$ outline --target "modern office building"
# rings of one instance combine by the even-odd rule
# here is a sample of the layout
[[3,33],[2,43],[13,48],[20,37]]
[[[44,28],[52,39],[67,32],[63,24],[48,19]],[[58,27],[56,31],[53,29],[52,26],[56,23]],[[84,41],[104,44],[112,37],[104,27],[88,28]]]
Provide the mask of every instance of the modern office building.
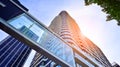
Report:
[[111,67],[111,65],[109,61],[107,59],[103,53],[100,49],[100,48],[95,45],[95,44],[82,34],[79,28],[79,27],[73,18],[71,17],[70,16],[66,11],[63,11],[56,17],[55,18],[50,25],[49,28],[59,35],[59,37],[60,37],[66,41],[69,45],[79,47],[80,49],[94,58],[102,65],[106,67]]
[[[81,56],[78,51],[81,50],[87,55],[88,55],[96,60],[96,62],[97,62],[104,67],[111,67],[111,65],[109,61],[107,59],[103,53],[100,49],[100,48],[95,45],[95,44],[82,34],[77,24],[73,18],[71,17],[70,16],[66,11],[62,11],[58,16],[56,16],[54,20],[53,20],[48,28],[52,30],[54,32],[68,44],[74,47],[77,47],[75,48],[79,50],[77,51],[73,49],[75,55],[74,59],[75,57],[75,62],[77,67],[82,66],[82,67],[86,67],[90,66],[91,63],[91,66],[94,66],[99,67],[99,65],[97,65],[91,62],[88,61],[90,60],[86,60],[90,63],[87,64],[83,61],[80,61],[83,59],[79,59],[78,56]],[[33,60],[38,62],[34,62],[31,64],[36,63],[38,63],[39,65],[40,61],[41,60],[35,59],[35,58],[42,57],[42,55],[38,53],[36,53],[36,54]],[[46,37],[45,38],[45,34],[43,39],[47,38],[45,39],[48,39],[43,41],[45,41],[44,44],[47,45],[49,40],[48,36]],[[48,59],[43,62],[46,62],[50,59]],[[66,49],[65,47],[64,49]]]
[[[33,49],[37,52],[35,55],[31,64],[31,67],[111,67],[111,65],[100,49],[91,41],[86,37],[82,34],[77,24],[73,18],[65,11],[63,11],[57,16],[55,18],[51,23],[49,27],[47,27],[27,12],[27,9],[23,6],[16,0],[0,0],[0,29],[1,29],[11,35],[1,42],[0,46],[4,46],[3,42],[4,43],[6,43],[8,45],[4,47],[1,47],[0,48],[2,48],[0,54],[1,54],[0,59],[0,65],[3,66],[7,65],[12,66],[17,65],[21,63],[19,62],[18,62],[20,58],[19,59],[20,56],[24,57],[20,52],[24,51],[24,50],[18,43],[23,44],[28,46],[30,47],[26,47],[26,49],[29,48]],[[17,58],[17,62],[13,62],[15,58]],[[13,48],[10,53],[9,51],[7,51],[11,48]],[[9,47],[10,45],[8,46],[9,43],[14,46]],[[27,55],[26,55],[24,59],[23,60],[25,61],[27,57]],[[17,53],[19,53],[19,56],[16,57]],[[6,63],[4,63],[8,60],[10,62]],[[18,42],[17,45],[13,45],[17,43],[15,42]],[[29,50],[27,54],[29,54],[29,51],[31,50],[27,49]],[[20,65],[24,64],[24,62],[20,64]],[[13,52],[12,51],[16,53],[10,54]],[[15,51],[15,48],[16,49],[18,50]],[[21,62],[22,60],[22,59],[20,60]],[[7,41],[9,42],[4,42]],[[12,40],[12,44],[11,42]],[[6,55],[7,53],[7,57]]]
[[[4,40],[3,39],[0,43],[0,67],[5,66],[6,67],[10,67],[8,66],[13,67],[22,67],[24,64],[32,49],[26,45],[15,38],[11,36],[6,37]],[[28,30],[30,29],[24,26],[22,26],[19,30],[24,34],[28,36],[29,38],[33,40],[37,40],[38,38],[39,37],[30,30]]]
[[[51,31],[44,25],[39,21],[27,12],[28,10],[17,1],[19,0],[0,0],[0,29],[7,33],[13,37],[24,43],[28,46],[36,51],[42,55],[46,56],[43,58],[48,58],[52,60],[52,64],[57,66],[61,65],[63,67],[75,67],[73,51],[71,47],[68,45],[56,35]],[[45,38],[41,35],[45,35],[50,36],[49,38],[50,42],[51,42],[53,43],[47,45],[51,45],[49,47],[51,46],[51,49],[53,45],[55,47],[52,49],[52,50],[47,47],[42,41],[46,40],[41,38]],[[33,38],[29,38],[33,35],[26,35],[30,33],[26,33],[26,31],[29,31],[29,30],[39,36],[37,37],[39,38],[35,38],[35,37]],[[23,29],[23,31],[19,30],[23,27],[28,28],[25,32]],[[60,48],[62,52],[56,52],[59,51]],[[64,54],[66,53],[70,53],[68,55]],[[66,59],[71,58],[73,59],[68,60]],[[2,59],[1,62],[4,62]],[[35,39],[36,39],[38,40],[33,40]],[[54,51],[53,49],[54,49],[56,50]],[[44,62],[40,63],[43,64],[43,63]],[[66,48],[68,49],[63,49]],[[56,64],[53,63],[55,62]]]

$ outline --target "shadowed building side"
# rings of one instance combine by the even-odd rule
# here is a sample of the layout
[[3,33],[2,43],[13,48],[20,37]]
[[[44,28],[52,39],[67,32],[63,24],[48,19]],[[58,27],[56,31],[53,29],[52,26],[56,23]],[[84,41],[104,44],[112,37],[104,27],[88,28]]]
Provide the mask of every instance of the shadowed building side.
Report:
[[[3,66],[7,66],[7,67],[9,66],[14,67],[12,66],[17,67],[19,66],[19,67],[23,66],[29,55],[32,49],[25,44],[23,43],[11,36],[6,37],[3,41],[0,42],[0,67]],[[38,38],[39,37],[35,34],[25,26],[22,26],[19,30],[26,35],[31,39],[33,40],[37,40]]]

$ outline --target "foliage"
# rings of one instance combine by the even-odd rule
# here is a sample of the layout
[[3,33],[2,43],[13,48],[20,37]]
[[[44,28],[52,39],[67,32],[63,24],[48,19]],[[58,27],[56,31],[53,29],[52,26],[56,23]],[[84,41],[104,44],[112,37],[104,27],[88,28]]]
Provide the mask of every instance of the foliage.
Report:
[[85,4],[87,5],[91,5],[90,4],[94,3],[101,6],[103,8],[102,11],[108,14],[106,18],[107,18],[106,21],[109,21],[114,19],[118,21],[118,25],[120,25],[120,0],[85,0]]

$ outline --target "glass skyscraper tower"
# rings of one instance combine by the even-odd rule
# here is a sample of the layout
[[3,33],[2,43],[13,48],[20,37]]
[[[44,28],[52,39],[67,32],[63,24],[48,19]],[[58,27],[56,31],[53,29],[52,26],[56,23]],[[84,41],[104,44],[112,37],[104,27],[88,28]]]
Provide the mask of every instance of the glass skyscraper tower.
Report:
[[[0,0],[0,29],[1,29],[6,32],[11,36],[8,37],[0,43],[0,65],[3,66],[22,66],[27,58],[27,57],[32,48],[33,49],[37,52],[35,55],[31,64],[31,67],[111,67],[111,65],[105,56],[100,49],[100,48],[95,45],[95,44],[82,34],[77,24],[73,18],[65,11],[63,11],[57,16],[55,18],[51,23],[49,27],[47,27],[27,12],[27,9],[23,6],[16,0]],[[28,45],[29,47],[26,46]]]
[[[82,34],[77,24],[73,18],[65,11],[62,11],[59,15],[55,17],[48,28],[52,30],[54,32],[68,44],[71,46],[76,48],[77,50],[78,48],[78,51],[83,51],[81,52],[85,53],[86,57],[88,55],[93,58],[94,58],[96,62],[99,62],[97,63],[105,67],[111,67],[111,65],[100,49],[100,48],[95,45],[95,44]],[[77,67],[81,66],[83,67],[87,67],[89,66],[94,67],[94,66],[98,67],[100,66],[92,63],[93,62],[88,62],[91,64],[86,64],[85,60],[83,63],[82,59],[77,58],[81,56],[76,50],[72,49],[74,50],[75,57],[73,58],[75,58],[75,62]],[[47,63],[47,61],[51,61],[48,59],[44,60],[42,65],[41,63],[42,57],[44,56],[38,53],[36,53],[36,54],[33,60],[35,61],[31,63],[33,64],[31,65],[35,66],[39,66],[43,65],[43,66],[48,65],[57,65],[55,64],[56,63],[52,64],[52,61],[51,63]],[[50,44],[48,36],[45,37],[45,34],[42,39],[47,39],[42,41],[46,41],[43,43],[46,45],[49,43]],[[50,67],[55,67],[53,66],[52,66]],[[59,48],[59,50],[58,53],[60,50]],[[41,60],[38,60],[39,59],[41,59]],[[64,49],[66,49],[65,47]],[[37,59],[35,58],[39,58]],[[67,60],[69,60],[68,58]],[[87,61],[89,61],[88,59]]]
[[[0,42],[0,67],[3,66],[9,67],[7,66],[14,67],[22,67],[24,64],[32,49],[23,43],[11,36],[6,37],[3,41]],[[22,26],[19,30],[31,39],[33,40],[37,40],[38,38],[39,37],[35,34],[25,26]]]
[[[82,50],[83,52],[89,55],[102,65],[106,67],[111,67],[111,64],[110,63],[105,56],[99,47],[98,48],[95,44],[82,34],[77,23],[76,22],[66,11],[62,11],[59,15],[55,17],[55,18],[51,23],[49,27],[50,29],[54,31],[54,32],[58,34],[59,38],[60,37],[70,45],[77,48],[78,49]],[[76,59],[76,62],[78,62],[77,64],[79,65],[83,65],[80,63]],[[75,54],[77,54],[76,51]]]

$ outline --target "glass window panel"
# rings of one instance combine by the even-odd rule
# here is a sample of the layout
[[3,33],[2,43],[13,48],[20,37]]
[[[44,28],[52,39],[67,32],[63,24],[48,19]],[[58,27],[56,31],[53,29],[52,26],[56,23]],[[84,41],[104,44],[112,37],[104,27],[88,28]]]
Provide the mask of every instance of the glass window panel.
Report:
[[[32,40],[38,43],[40,47],[42,47],[46,49],[58,57],[62,59],[72,66],[74,67],[75,65],[73,53],[72,48],[70,47],[56,36],[50,32],[45,28],[37,22],[27,15],[25,14],[23,14],[19,16],[12,19],[8,21],[9,24],[15,28],[20,32],[20,28],[21,30],[24,26],[26,29],[24,29],[21,33]],[[30,31],[35,35],[37,36],[34,36],[28,33],[27,31]],[[32,39],[31,37],[35,38],[37,39]],[[38,39],[37,37],[38,35]]]

